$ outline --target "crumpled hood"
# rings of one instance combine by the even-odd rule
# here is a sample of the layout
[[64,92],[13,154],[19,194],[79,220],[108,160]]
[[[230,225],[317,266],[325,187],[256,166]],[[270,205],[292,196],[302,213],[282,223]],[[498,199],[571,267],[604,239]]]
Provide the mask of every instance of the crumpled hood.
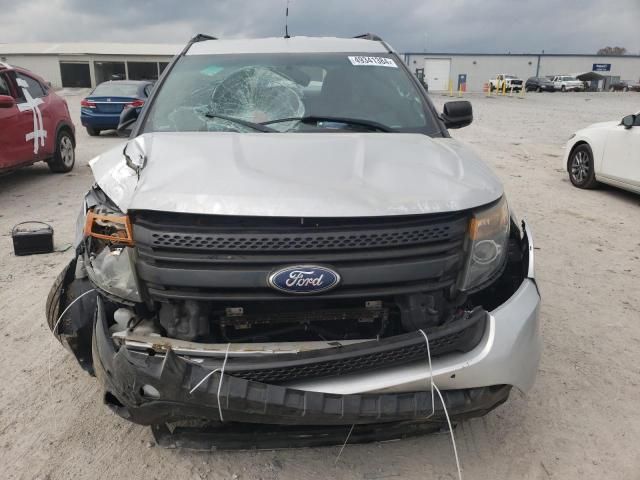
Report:
[[90,164],[98,185],[123,210],[152,210],[203,214],[304,217],[341,217],[419,214],[463,210],[492,202],[503,194],[502,185],[488,167],[470,150],[452,138],[435,139],[419,134],[360,133],[190,133],[150,133],[140,137],[147,160],[139,178],[126,164],[121,145],[92,160]]

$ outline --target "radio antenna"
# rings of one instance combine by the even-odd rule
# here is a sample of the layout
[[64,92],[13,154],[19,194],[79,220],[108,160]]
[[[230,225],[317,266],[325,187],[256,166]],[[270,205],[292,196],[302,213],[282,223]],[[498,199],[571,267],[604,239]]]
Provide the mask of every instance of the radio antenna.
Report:
[[284,38],[286,39],[290,38],[290,36],[288,32],[288,26],[289,6],[289,0],[287,0],[286,6],[285,19],[285,34]]

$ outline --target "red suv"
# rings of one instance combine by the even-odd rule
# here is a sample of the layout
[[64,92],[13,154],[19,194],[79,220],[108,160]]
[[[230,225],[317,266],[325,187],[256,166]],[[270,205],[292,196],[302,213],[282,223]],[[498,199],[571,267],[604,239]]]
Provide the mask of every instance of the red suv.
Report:
[[55,94],[44,80],[29,71],[0,62],[0,173],[20,167],[30,165],[38,161],[46,161],[52,172],[61,173],[71,171],[75,162],[75,128],[70,116],[66,101]]

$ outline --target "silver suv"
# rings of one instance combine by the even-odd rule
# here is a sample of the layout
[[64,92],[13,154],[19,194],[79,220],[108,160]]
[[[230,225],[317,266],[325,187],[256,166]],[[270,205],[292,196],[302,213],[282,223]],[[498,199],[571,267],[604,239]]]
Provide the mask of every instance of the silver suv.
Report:
[[473,120],[469,102],[448,102],[439,115],[417,80],[389,45],[371,34],[351,39],[301,37],[222,41],[199,34],[169,65],[140,114],[134,109],[122,113],[121,131],[130,131],[129,141],[91,160],[95,183],[81,204],[75,257],[54,284],[46,306],[49,324],[56,336],[104,386],[106,405],[126,419],[152,427],[161,444],[200,445],[205,428],[216,448],[294,446],[343,442],[346,425],[356,425],[350,441],[397,437],[436,429],[445,421],[443,403],[432,392],[436,385],[453,420],[483,415],[507,400],[512,386],[526,392],[534,383],[541,350],[538,316],[540,297],[534,278],[531,232],[511,213],[500,181],[470,149],[450,137],[447,129],[463,127]]

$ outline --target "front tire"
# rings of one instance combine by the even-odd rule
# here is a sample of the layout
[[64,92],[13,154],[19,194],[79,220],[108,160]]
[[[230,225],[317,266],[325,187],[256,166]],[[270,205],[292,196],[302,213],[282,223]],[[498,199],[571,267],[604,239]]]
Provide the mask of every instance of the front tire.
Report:
[[591,189],[596,187],[598,183],[595,177],[593,154],[588,144],[581,144],[574,149],[569,157],[567,169],[568,169],[570,181],[576,187],[584,189]]
[[48,163],[50,171],[54,173],[65,173],[70,171],[73,169],[75,162],[74,141],[70,132],[66,130],[62,130],[58,135],[56,142],[56,149],[53,158]]
[[86,132],[87,130],[88,135],[93,136],[99,136],[101,131],[101,130],[93,128],[94,127],[86,127]]

